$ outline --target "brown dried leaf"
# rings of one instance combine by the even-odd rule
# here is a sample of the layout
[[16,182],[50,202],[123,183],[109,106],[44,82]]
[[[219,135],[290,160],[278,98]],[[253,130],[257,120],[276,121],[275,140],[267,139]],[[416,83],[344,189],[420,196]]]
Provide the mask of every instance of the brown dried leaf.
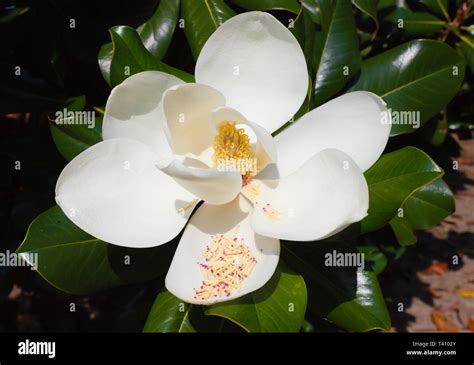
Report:
[[467,327],[468,329],[469,330],[474,332],[474,318],[470,318],[472,319],[469,319]]
[[440,312],[433,309],[431,314],[432,320],[435,325],[439,331],[448,332],[458,332],[460,331],[460,327],[454,323],[446,319],[446,317],[441,313]]
[[473,289],[463,288],[458,288],[456,291],[456,293],[460,296],[464,298],[474,298],[474,291]]
[[435,260],[429,267],[425,269],[422,273],[426,275],[431,275],[435,274],[440,276],[446,273],[446,272],[448,268],[448,263],[446,262],[439,262]]
[[432,288],[429,288],[428,291],[433,298],[438,298],[442,296],[442,293],[439,291]]

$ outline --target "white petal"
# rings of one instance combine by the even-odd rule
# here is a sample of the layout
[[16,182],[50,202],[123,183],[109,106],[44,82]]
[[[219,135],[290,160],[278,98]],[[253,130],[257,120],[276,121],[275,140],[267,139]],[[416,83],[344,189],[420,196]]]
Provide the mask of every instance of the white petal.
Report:
[[275,145],[271,134],[258,124],[249,121],[240,113],[234,109],[229,107],[220,107],[213,111],[211,118],[211,125],[216,132],[220,123],[225,122],[236,122],[237,127],[243,127],[250,137],[250,141],[255,143],[255,155],[257,159],[257,172],[262,170],[269,164],[277,162],[277,154]]
[[161,170],[167,174],[175,178],[175,181],[194,195],[210,204],[224,204],[233,200],[240,193],[242,186],[242,177],[238,171],[228,171],[230,172],[219,171],[214,168],[202,168],[190,167],[179,161],[175,160],[170,164]]
[[300,46],[289,30],[270,14],[262,12],[246,12],[231,18],[217,29],[206,42],[197,60],[195,74],[197,82],[209,85],[221,91],[226,97],[227,105],[236,109],[252,121],[262,126],[270,133],[276,130],[293,117],[306,97],[308,86],[308,76],[305,58]]
[[183,81],[174,76],[158,71],[146,71],[131,76],[113,89],[107,102],[104,115],[102,133],[104,140],[118,138],[125,138],[137,140],[149,146],[162,160],[166,161],[170,159],[171,151],[162,127],[163,121],[160,106],[163,93],[169,88],[184,83]]
[[[363,91],[359,91],[346,94],[330,101],[308,113],[274,138],[279,158],[278,167],[281,176],[285,176],[297,170],[301,165],[315,154],[324,149],[331,148],[338,149],[348,154],[358,165],[364,171],[374,164],[382,153],[387,143],[390,132],[390,115],[383,100],[375,94]],[[383,116],[388,116],[388,121],[384,121]]]
[[[191,218],[184,232],[165,280],[166,288],[174,295],[186,302],[207,305],[217,302],[235,299],[260,288],[270,279],[274,272],[278,263],[280,250],[279,240],[258,235],[252,229],[249,222],[250,204],[243,198],[239,197],[229,204],[218,206],[203,204]],[[199,262],[203,262],[203,254],[207,245],[211,244],[213,235],[224,234],[225,236],[242,238],[258,262],[247,279],[245,279],[240,290],[233,293],[228,297],[215,298],[207,301],[201,301],[194,298],[196,289],[200,287],[203,279]]]
[[331,148],[320,152],[301,166],[298,171],[280,180],[254,180],[244,188],[243,194],[253,202],[252,226],[256,232],[262,235],[283,239],[298,241],[309,241],[322,239],[337,233],[351,224],[359,221],[366,216],[368,207],[368,186],[363,174],[353,160],[343,152]]
[[197,84],[184,84],[168,90],[164,95],[162,103],[163,111],[166,121],[164,129],[174,154],[184,156],[201,159],[207,164],[210,154],[210,149],[212,145],[212,136],[209,121],[212,110],[218,107],[225,105],[225,97],[218,91],[209,86]]
[[157,158],[146,145],[133,140],[119,139],[112,139],[94,145],[73,159],[63,170],[57,182],[56,191],[56,201],[72,222],[91,235],[107,242],[126,247],[148,247],[155,246],[168,242],[180,232],[197,202],[194,196],[181,187],[170,177],[156,168]]

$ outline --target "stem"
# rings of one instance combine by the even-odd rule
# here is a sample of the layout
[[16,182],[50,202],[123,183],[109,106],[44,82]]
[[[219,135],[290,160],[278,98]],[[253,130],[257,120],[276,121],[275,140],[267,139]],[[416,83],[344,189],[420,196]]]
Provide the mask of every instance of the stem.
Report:
[[449,22],[451,22],[451,19],[447,10],[441,0],[437,0],[439,6],[444,16],[448,21]]
[[105,114],[105,110],[99,107],[95,106],[92,108],[99,113],[103,115]]

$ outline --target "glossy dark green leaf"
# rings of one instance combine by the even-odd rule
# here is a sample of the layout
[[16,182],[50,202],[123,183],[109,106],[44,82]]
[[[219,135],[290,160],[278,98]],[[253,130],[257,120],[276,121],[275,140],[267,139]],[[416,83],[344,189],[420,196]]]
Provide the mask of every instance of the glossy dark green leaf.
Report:
[[370,269],[372,271],[378,276],[386,267],[388,262],[386,255],[382,252],[375,246],[357,246],[357,251],[364,254],[365,264],[366,268]]
[[391,135],[413,132],[419,124],[423,124],[446,106],[456,94],[463,80],[465,67],[463,59],[449,46],[440,42],[429,40],[417,40],[406,43],[366,60],[362,64],[360,77],[350,90],[364,90],[374,92],[383,98],[392,112],[392,117],[398,117],[398,123],[392,123]]
[[[161,1],[157,9],[151,18],[136,29],[145,47],[157,60],[161,60],[164,56],[169,46],[176,26],[179,13],[179,8],[180,0],[169,0],[165,1]],[[110,65],[112,58],[113,47],[112,43],[107,43],[102,46],[99,52],[98,59],[99,64],[102,75],[109,85],[111,85],[110,78]]]
[[182,0],[181,13],[185,23],[184,29],[186,37],[191,48],[194,57],[196,60],[202,48],[207,40],[216,29],[227,20],[234,16],[235,12],[222,0]]
[[[105,80],[113,87],[124,80],[128,77],[136,73],[144,71],[157,70],[173,75],[187,82],[194,82],[194,76],[186,72],[173,67],[154,59],[152,55],[144,48],[137,37],[132,35],[131,37],[126,37],[120,40],[120,36],[116,36],[119,49],[113,53],[111,58],[102,58],[99,62]],[[131,53],[137,51],[136,57],[131,57]],[[129,27],[125,33],[135,31]],[[114,79],[110,78],[113,71]],[[102,47],[101,52],[105,49]]]
[[443,116],[436,121],[436,126],[430,141],[432,145],[437,146],[441,146],[444,142],[445,141],[448,134],[448,123],[446,114],[443,115]]
[[332,96],[342,89],[345,85],[359,69],[361,60],[359,51],[357,35],[353,15],[353,10],[349,1],[343,1],[319,0],[320,12],[320,31],[316,32],[314,40],[312,60],[311,65],[315,73],[313,85],[315,106],[320,105],[326,101]]
[[174,333],[189,333],[193,332],[206,333],[237,332],[243,332],[243,330],[235,324],[223,318],[215,316],[208,316],[204,314],[203,306],[189,304],[184,302],[167,291],[164,288],[157,296],[148,315],[143,331],[145,332]]
[[432,12],[441,16],[446,16],[447,14],[447,10],[449,6],[449,0],[420,0],[420,4],[421,2],[426,8]]
[[397,28],[401,29],[408,35],[415,37],[430,37],[441,31],[445,22],[440,20],[436,17],[429,13],[421,12],[413,12],[406,8],[398,8],[384,19],[397,26]]
[[112,39],[113,49],[110,72],[110,79],[112,87],[117,85],[130,76],[143,71],[154,70],[160,70],[159,61],[153,57],[143,45],[139,36],[135,29],[127,26],[117,26],[110,29],[110,34]]
[[178,20],[179,12],[180,0],[167,0],[165,1],[161,1],[156,11],[149,20],[137,28],[137,31],[146,49],[159,60],[163,58],[170,44]]
[[403,7],[407,7],[406,0],[379,0],[377,8],[379,12],[386,13],[392,11],[396,8]]
[[378,28],[377,8],[378,0],[352,0],[352,3],[361,11],[367,15],[375,22],[376,28]]
[[184,71],[168,65],[162,62],[160,62],[160,71],[173,75],[177,77],[186,82],[190,83],[195,82],[195,76],[191,74]]
[[261,11],[276,10],[285,10],[293,13],[298,14],[300,9],[300,5],[298,4],[297,0],[231,0],[232,3],[241,7],[247,10]]
[[404,217],[409,223],[413,229],[421,230],[430,228],[439,223],[443,220],[455,210],[455,203],[454,196],[448,185],[441,179],[439,179],[431,183],[422,187],[413,193],[406,201],[403,206]]
[[465,37],[462,42],[458,43],[457,45],[457,49],[459,53],[463,56],[472,73],[474,74],[474,37]]
[[321,19],[321,9],[319,1],[313,0],[300,0],[303,9],[307,11],[310,16],[311,20],[315,23],[320,23]]
[[395,215],[397,211],[404,203],[413,192],[423,186],[432,182],[443,175],[443,171],[429,156],[419,149],[412,147],[406,147],[384,155],[369,170],[364,173],[369,187],[369,205],[368,216],[363,219],[361,229],[362,233],[364,233],[376,230],[387,224]]
[[146,332],[161,332],[170,333],[168,332],[183,333],[196,332],[190,321],[190,313],[194,306],[190,304],[185,303],[167,291],[163,291],[158,294],[155,300],[148,316],[143,331]]
[[280,264],[276,271],[268,283],[258,290],[235,300],[216,304],[205,308],[205,314],[209,315],[222,317],[228,319],[237,324],[249,332],[298,332],[303,322],[306,309],[307,297],[305,282],[301,276],[290,271]]
[[[314,39],[316,32],[316,28],[310,12],[304,7],[303,7],[301,12],[293,21],[289,26],[289,29],[298,41],[304,53],[307,65],[311,65],[314,43]],[[312,95],[312,89],[311,92]]]
[[99,66],[102,76],[107,83],[107,84],[111,85],[110,76],[110,69],[112,57],[113,47],[112,43],[107,43],[102,46],[99,51],[98,58],[98,62]]
[[455,210],[455,202],[453,194],[448,185],[441,179],[437,180],[420,188],[416,191],[406,200],[401,209],[389,223],[398,241],[402,246],[409,245],[416,243],[416,237],[413,231],[416,230],[427,229],[432,227],[439,223]]
[[292,244],[285,243],[282,248],[283,259],[294,269],[301,273],[307,282],[308,292],[308,310],[330,320],[339,327],[352,332],[361,332],[376,329],[388,330],[390,326],[390,318],[378,282],[375,272],[354,267],[326,266],[326,254],[331,254],[335,249],[337,253],[355,254],[359,252],[354,248],[342,242],[318,242],[313,244],[292,243]]
[[165,273],[173,256],[174,245],[169,244],[153,248],[141,249],[131,249],[112,245],[97,239],[84,232],[70,221],[57,205],[39,215],[31,224],[23,242],[17,250],[18,253],[33,254],[38,254],[38,273],[49,283],[60,290],[74,294],[86,294],[121,285],[149,280]]
[[[65,159],[69,161],[86,149],[102,140],[101,132],[102,128],[102,116],[96,116],[94,111],[86,111],[80,114],[76,114],[72,117],[65,116],[50,123],[50,128],[52,136],[58,150]],[[71,100],[65,108],[61,111],[63,114],[69,112],[81,112],[85,107],[86,100],[84,96],[79,96]]]
[[417,242],[417,238],[414,233],[413,229],[408,222],[408,221],[402,218],[398,218],[397,216],[390,221],[390,225],[396,238],[398,242],[401,246],[406,246],[414,244]]
[[194,80],[193,76],[165,64],[155,58],[143,45],[139,36],[135,29],[125,26],[118,26],[110,29],[113,47],[112,58],[110,64],[110,78],[111,86],[116,86],[130,76],[137,73],[145,71],[156,70],[175,75],[185,81],[190,81]]

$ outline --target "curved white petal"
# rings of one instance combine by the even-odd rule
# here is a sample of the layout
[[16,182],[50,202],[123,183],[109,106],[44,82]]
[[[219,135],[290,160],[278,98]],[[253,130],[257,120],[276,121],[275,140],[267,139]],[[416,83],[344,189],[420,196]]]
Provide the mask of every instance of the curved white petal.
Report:
[[104,241],[126,247],[148,247],[155,246],[168,242],[180,232],[197,202],[192,194],[188,192],[167,175],[156,168],[157,158],[146,145],[133,140],[121,139],[111,139],[92,146],[73,159],[62,171],[56,185],[56,201],[71,221],[88,233]]
[[224,204],[234,200],[236,196],[240,193],[242,186],[242,177],[238,171],[232,171],[226,172],[211,168],[199,168],[187,166],[178,160],[175,160],[167,166],[161,170],[175,179],[175,181],[188,191],[192,193],[199,198],[210,204]]
[[172,88],[165,92],[162,102],[162,108],[166,122],[164,126],[165,132],[174,154],[196,158],[207,164],[210,160],[212,141],[211,126],[210,128],[209,120],[212,110],[225,105],[225,97],[218,91],[209,86],[189,83]]
[[[174,295],[186,302],[207,305],[223,301],[235,299],[260,288],[270,279],[274,272],[278,263],[280,250],[279,240],[258,235],[251,229],[249,217],[251,206],[244,198],[240,197],[232,202],[219,206],[203,204],[192,217],[186,227],[165,280],[166,288]],[[195,289],[200,288],[203,279],[201,269],[198,262],[203,262],[203,254],[207,245],[211,244],[213,235],[224,234],[225,236],[243,238],[245,243],[257,261],[249,277],[244,280],[240,289],[229,296],[225,296],[214,298],[204,301],[195,298]]]
[[131,76],[113,89],[107,102],[104,115],[102,133],[104,140],[118,138],[125,138],[137,140],[149,146],[163,161],[168,161],[171,155],[171,151],[162,127],[163,119],[160,107],[162,96],[168,88],[185,83],[177,77],[158,71],[146,71]]
[[229,19],[214,32],[205,44],[197,60],[195,74],[197,82],[212,86],[224,94],[228,105],[241,112],[245,117],[262,126],[270,133],[276,130],[293,117],[306,97],[308,86],[308,76],[305,58],[300,46],[289,30],[270,14],[262,12],[246,12]]
[[257,172],[262,170],[269,164],[277,162],[277,154],[275,144],[270,133],[258,124],[248,121],[243,115],[234,109],[229,107],[220,107],[213,111],[211,118],[211,125],[214,131],[216,131],[220,123],[225,122],[236,122],[237,127],[243,127],[248,133],[252,144],[255,144],[255,156],[257,160]]
[[386,146],[390,132],[390,115],[383,100],[372,92],[359,91],[346,94],[330,101],[308,113],[274,138],[279,158],[278,167],[281,177],[285,176],[297,170],[301,165],[315,154],[324,149],[331,148],[338,149],[346,153],[357,163],[361,170],[365,171],[377,161]]
[[243,194],[253,202],[254,206],[251,223],[255,231],[262,235],[283,239],[298,241],[309,241],[322,239],[337,233],[351,224],[359,221],[366,216],[368,208],[368,188],[367,183],[361,171],[351,158],[342,151],[332,149],[328,149],[320,152],[302,165],[298,171],[280,180],[254,180],[244,188]]

